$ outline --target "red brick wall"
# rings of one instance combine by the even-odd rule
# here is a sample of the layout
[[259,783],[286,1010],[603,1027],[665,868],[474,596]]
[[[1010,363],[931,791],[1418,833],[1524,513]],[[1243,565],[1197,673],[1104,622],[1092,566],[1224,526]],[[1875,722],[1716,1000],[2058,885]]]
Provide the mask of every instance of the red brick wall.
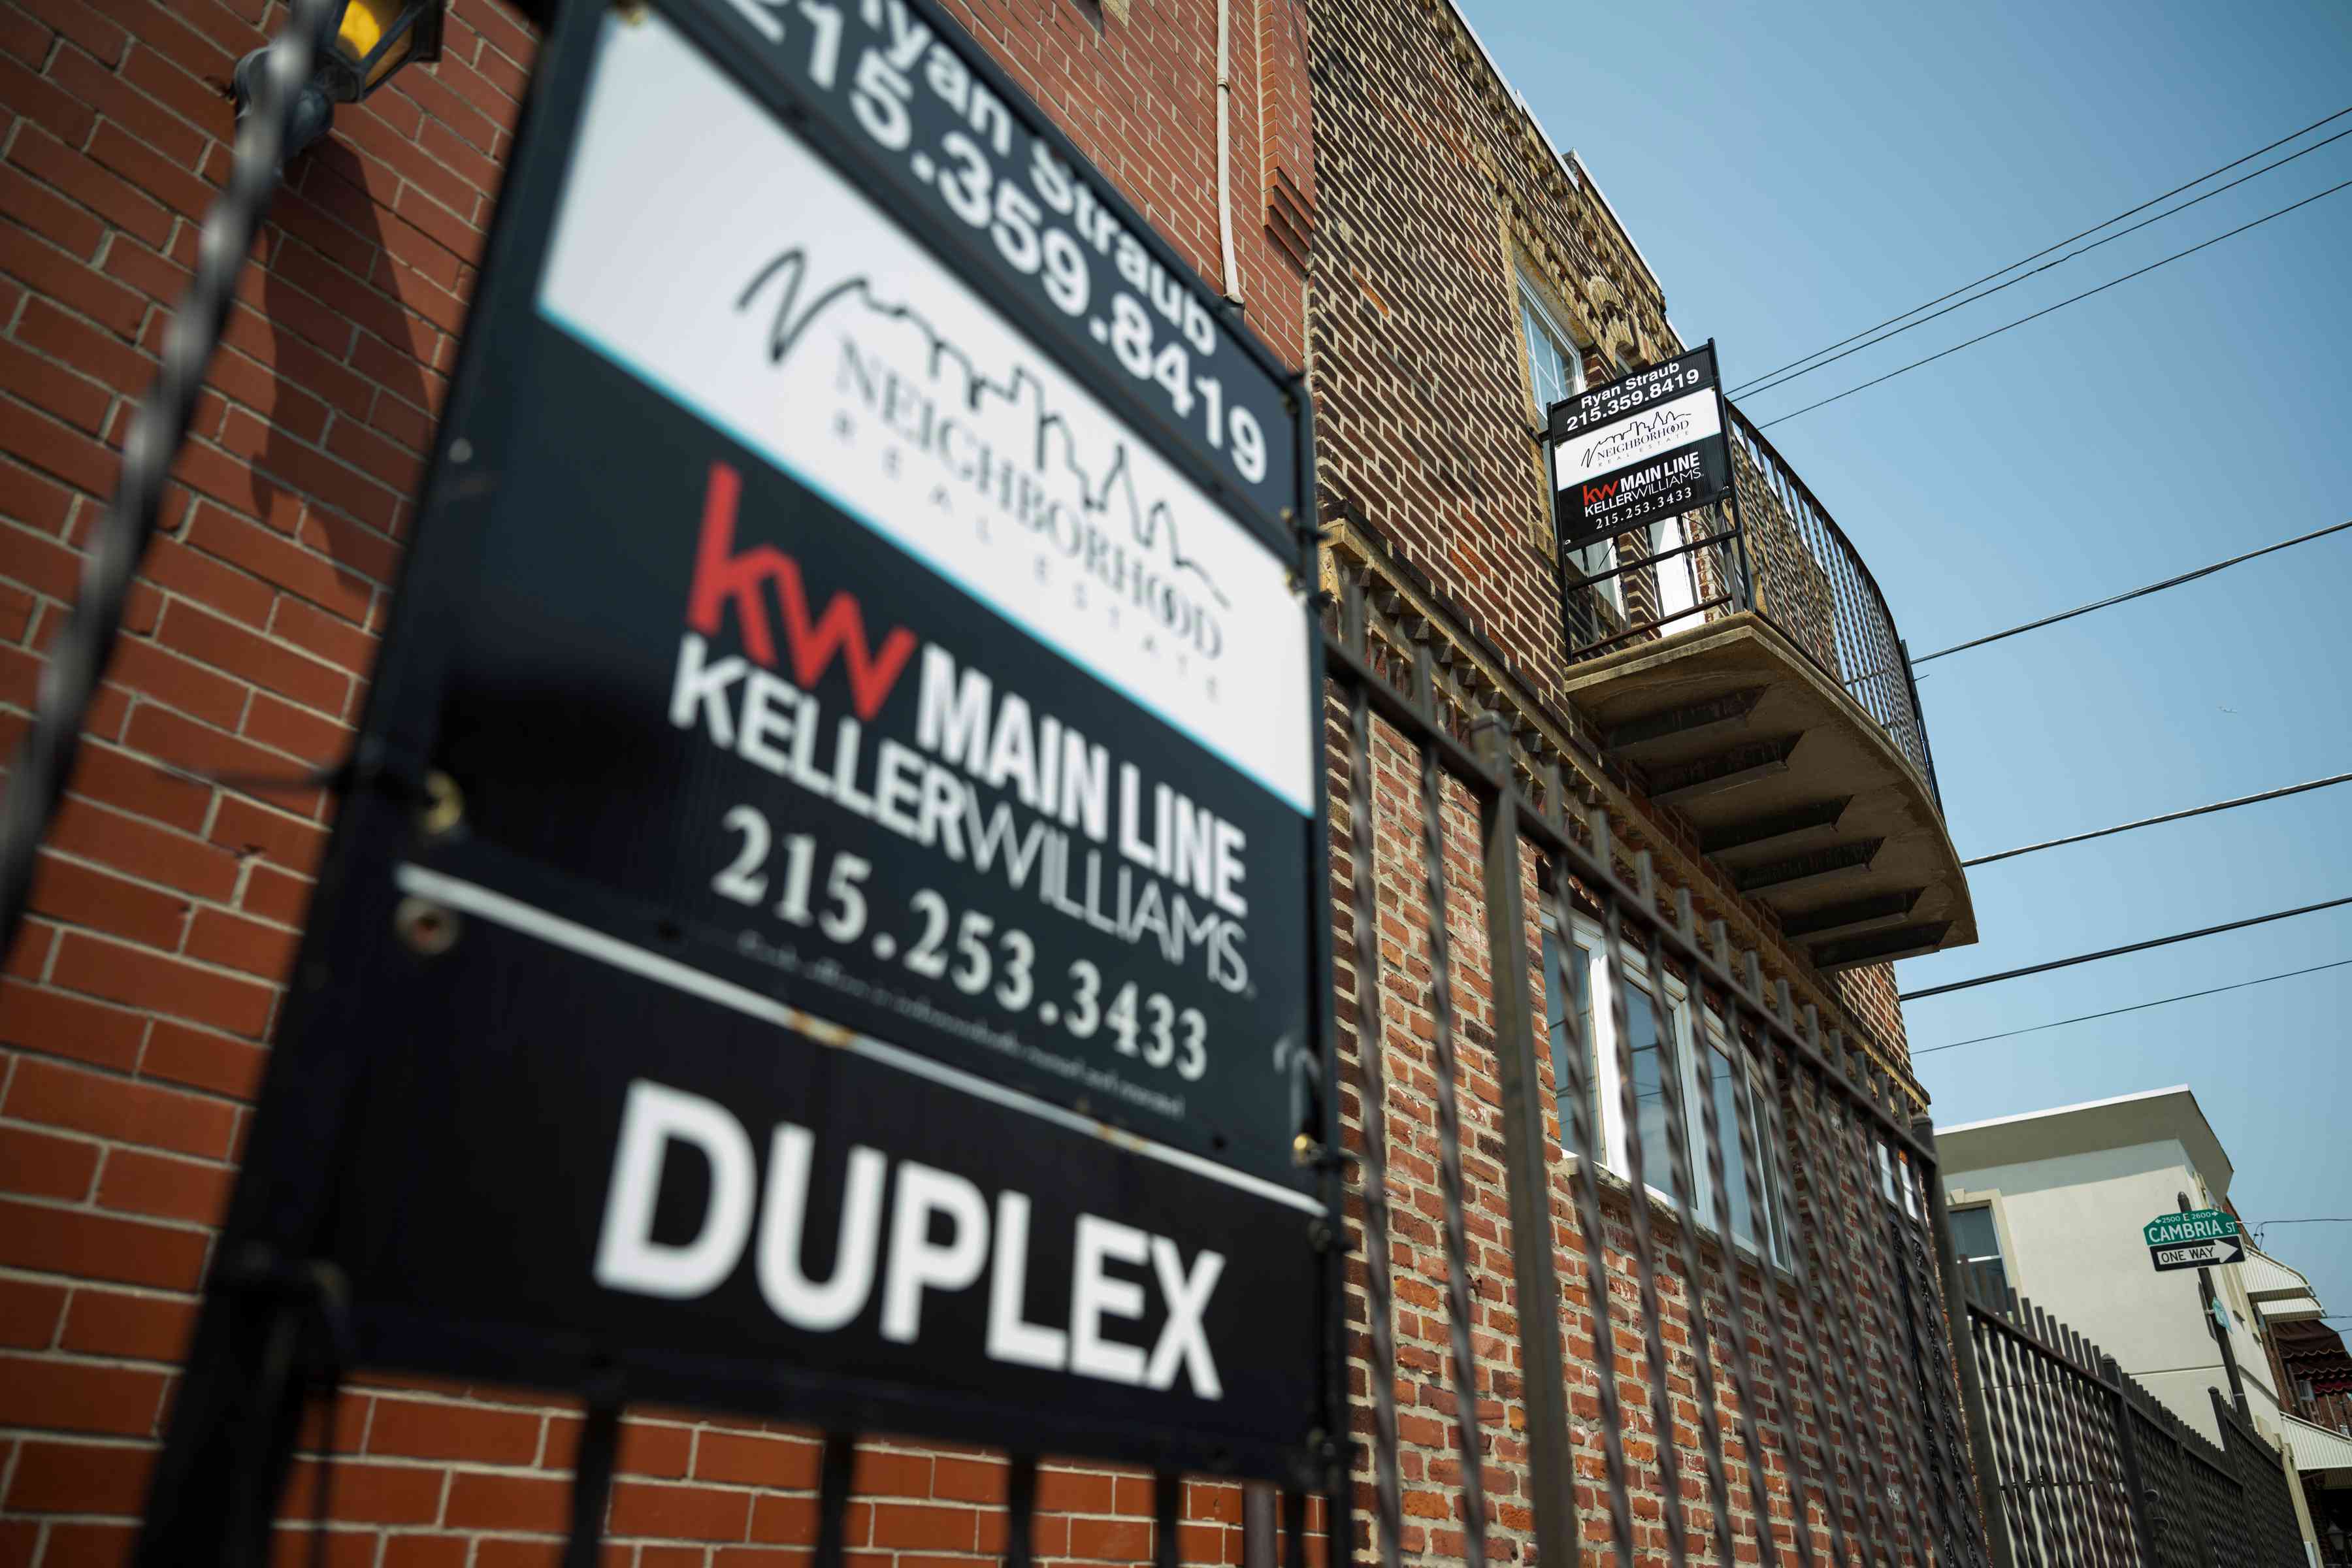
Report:
[[[341,756],[359,708],[533,47],[532,33],[495,0],[454,0],[441,63],[405,71],[293,163],[247,271],[37,883],[33,914],[0,983],[0,1568],[47,1568],[120,1559],[128,1546],[331,810],[320,791],[214,788],[182,768],[287,775]],[[121,442],[194,258],[198,222],[230,166],[229,70],[284,19],[278,0],[0,0],[0,754],[14,753],[116,468]],[[345,1394],[331,1430],[336,1568],[505,1568],[555,1560],[579,1419],[573,1409],[496,1390],[366,1383]],[[959,0],[951,7],[1214,283],[1215,10],[1212,0],[1147,0],[1120,20],[1081,0]],[[793,1563],[814,1539],[814,1448],[806,1435],[646,1411],[628,1423],[606,1562],[667,1567]],[[1003,1549],[1003,1463],[973,1452],[876,1448],[861,1461],[848,1540],[858,1568],[977,1568]],[[1281,0],[1233,0],[1234,215],[1248,319],[1294,363],[1305,351],[1302,275],[1265,237],[1261,132],[1303,161],[1304,54],[1258,55]],[[1148,1483],[1133,1471],[1048,1469],[1036,1548],[1046,1559],[1138,1563],[1152,1552]],[[1239,1561],[1238,1489],[1192,1486],[1181,1546],[1189,1562]],[[307,1514],[315,1468],[305,1464],[288,1509]]]
[[[1593,342],[1651,362],[1673,351],[1662,297],[1604,210],[1537,138],[1444,0],[1308,0],[1315,63],[1318,218],[1308,318],[1325,516],[1346,516],[1418,573],[1542,702],[1566,712],[1559,621],[1519,337],[1514,260],[1524,258]],[[1738,1268],[1737,1316],[1724,1298],[1721,1252],[1707,1243],[1702,1280],[1685,1277],[1672,1215],[1654,1212],[1672,1433],[1654,1427],[1635,1280],[1632,1193],[1606,1175],[1601,1218],[1608,1279],[1591,1278],[1561,1150],[1548,1052],[1541,1052],[1559,1319],[1570,1386],[1574,1500],[1585,1562],[1611,1561],[1596,1341],[1604,1300],[1612,1327],[1640,1561],[1664,1563],[1663,1446],[1678,1450],[1694,1560],[1712,1561],[1699,1427],[1714,1423],[1725,1439],[1736,1534],[1753,1535],[1759,1512],[1787,1532],[1773,1560],[1795,1562],[1788,1436],[1814,1449],[1823,1415],[1801,1394],[1783,1407],[1765,1369],[1769,1311],[1801,1359],[1807,1342],[1796,1296],[1784,1280]],[[1454,1456],[1433,1121],[1429,973],[1417,756],[1393,731],[1376,726],[1374,809],[1392,1205],[1391,1255],[1407,1500],[1402,1550],[1424,1561],[1460,1557],[1465,1501]],[[1496,1560],[1531,1552],[1533,1489],[1559,1482],[1528,1469],[1500,1129],[1475,812],[1455,798],[1447,823],[1448,915],[1461,1018],[1467,1204],[1477,1301],[1474,1369]],[[1898,1410],[1874,1279],[1839,1272],[1832,1299],[1861,1316],[1858,1328],[1827,1324],[1815,1349],[1845,1368],[1869,1416]],[[1351,863],[1344,745],[1332,777],[1343,1051],[1351,1068],[1361,1047],[1355,1019]],[[1825,1224],[1869,1234],[1862,1173],[1842,1139],[1811,1198]],[[1883,1042],[1902,1040],[1890,971],[1884,965],[1833,978],[1833,991]],[[1723,1334],[1742,1331],[1761,1381],[1762,1458],[1744,1452]],[[1712,1322],[1719,1397],[1714,1411],[1698,1405],[1695,1312]],[[1371,1544],[1370,1463],[1359,1467],[1358,1549]],[[1359,1386],[1371,1377],[1369,1338],[1359,1337]],[[1652,1150],[1654,1184],[1665,1187],[1664,1150]],[[1830,1552],[1824,1520],[1812,1534],[1817,1552]],[[1760,1502],[1749,1486],[1756,1464],[1766,1472]],[[1360,1130],[1367,1109],[1349,1100],[1348,1121]],[[1368,1324],[1369,1301],[1357,1299],[1350,1321]],[[1701,903],[1730,894],[1697,887]]]

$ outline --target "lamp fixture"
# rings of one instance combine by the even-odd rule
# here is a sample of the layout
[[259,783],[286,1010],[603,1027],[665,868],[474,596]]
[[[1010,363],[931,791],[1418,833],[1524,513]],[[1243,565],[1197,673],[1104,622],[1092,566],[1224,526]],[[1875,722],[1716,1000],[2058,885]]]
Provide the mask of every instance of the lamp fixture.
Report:
[[[446,0],[344,0],[331,12],[310,79],[300,89],[290,119],[283,155],[289,159],[331,128],[335,104],[360,101],[409,63],[438,60]],[[262,68],[265,50],[257,49],[236,63],[233,79],[233,93],[240,120],[253,102],[252,74]]]

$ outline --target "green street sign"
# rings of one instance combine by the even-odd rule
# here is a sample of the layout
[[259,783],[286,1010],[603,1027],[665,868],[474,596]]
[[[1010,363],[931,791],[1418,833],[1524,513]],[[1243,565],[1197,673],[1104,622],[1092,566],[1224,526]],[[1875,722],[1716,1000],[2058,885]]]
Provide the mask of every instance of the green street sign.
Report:
[[2237,1218],[2216,1208],[2163,1215],[2144,1226],[2144,1239],[2150,1248],[2181,1244],[2234,1239],[2242,1234]]

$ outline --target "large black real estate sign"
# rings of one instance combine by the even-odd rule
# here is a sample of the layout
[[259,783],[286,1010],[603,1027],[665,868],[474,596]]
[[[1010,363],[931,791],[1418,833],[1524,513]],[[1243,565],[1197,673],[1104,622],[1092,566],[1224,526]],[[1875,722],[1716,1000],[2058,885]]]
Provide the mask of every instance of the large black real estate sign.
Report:
[[1297,1152],[1333,1142],[1325,1078],[1318,637],[1299,568],[1308,450],[1301,389],[940,12],[920,0],[663,0],[648,8],[567,7],[542,58],[361,745],[220,1255],[243,1276],[215,1278],[156,1495],[201,1489],[261,1281],[325,1264],[346,1304],[353,1363],[1233,1473],[1324,1489],[1338,1448],[1336,1176]]
[[1641,528],[1660,518],[1687,512],[1720,500],[1731,489],[1730,469],[1715,348],[1712,343],[1563,400],[1549,408],[1548,434],[1553,448],[1556,528],[1563,550]]

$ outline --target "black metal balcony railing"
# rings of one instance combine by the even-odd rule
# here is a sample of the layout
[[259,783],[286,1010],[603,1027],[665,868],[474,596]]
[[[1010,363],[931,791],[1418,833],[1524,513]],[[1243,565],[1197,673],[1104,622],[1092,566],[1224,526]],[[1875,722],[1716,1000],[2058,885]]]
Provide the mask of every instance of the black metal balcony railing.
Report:
[[1721,504],[1588,547],[1563,563],[1570,659],[1576,661],[1670,637],[1734,614],[1753,613],[1769,624],[1837,683],[1884,731],[1939,800],[1931,753],[1905,647],[1884,597],[1862,557],[1803,480],[1738,408],[1727,404],[1738,506]]

